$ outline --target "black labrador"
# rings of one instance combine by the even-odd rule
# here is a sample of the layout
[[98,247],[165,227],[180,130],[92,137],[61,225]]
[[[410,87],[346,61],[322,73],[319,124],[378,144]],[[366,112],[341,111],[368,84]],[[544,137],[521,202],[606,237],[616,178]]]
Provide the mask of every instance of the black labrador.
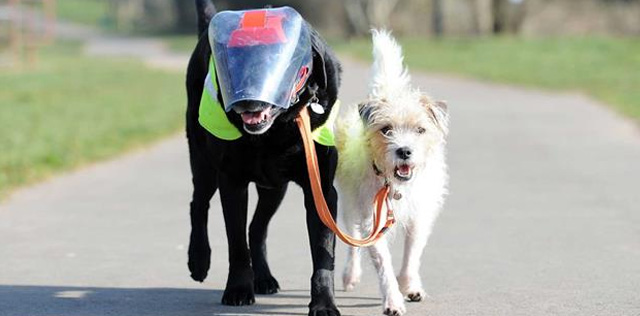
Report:
[[[221,302],[226,305],[252,305],[255,300],[254,294],[271,294],[279,291],[279,284],[270,271],[266,258],[266,241],[268,224],[283,199],[289,182],[293,181],[303,188],[307,223],[313,266],[313,273],[311,279],[311,299],[309,315],[340,315],[334,300],[334,261],[335,235],[320,221],[313,201],[301,137],[294,120],[301,109],[306,106],[315,94],[325,111],[321,115],[310,111],[312,129],[322,125],[327,119],[333,105],[336,101],[340,82],[341,67],[333,53],[316,31],[311,31],[313,58],[313,70],[297,103],[276,117],[270,128],[258,135],[247,133],[243,127],[244,122],[236,111],[226,112],[228,120],[242,132],[242,137],[233,141],[227,141],[216,138],[198,123],[199,106],[203,90],[203,84],[207,75],[211,53],[207,32],[209,22],[216,11],[210,0],[197,0],[199,41],[189,61],[186,85],[188,96],[188,106],[186,116],[186,125],[194,190],[190,210],[192,228],[188,253],[188,265],[193,279],[201,282],[206,278],[210,265],[211,250],[209,245],[207,228],[209,201],[219,188],[228,242],[229,267],[227,283]],[[333,185],[338,156],[335,147],[316,144],[319,165],[322,176],[321,182],[327,203],[335,218],[337,208],[337,194]],[[256,211],[249,227],[249,245],[246,236],[248,187],[250,182],[255,182],[259,198]],[[250,108],[259,107],[256,101],[247,101],[243,106]],[[224,105],[220,92],[217,100]]]

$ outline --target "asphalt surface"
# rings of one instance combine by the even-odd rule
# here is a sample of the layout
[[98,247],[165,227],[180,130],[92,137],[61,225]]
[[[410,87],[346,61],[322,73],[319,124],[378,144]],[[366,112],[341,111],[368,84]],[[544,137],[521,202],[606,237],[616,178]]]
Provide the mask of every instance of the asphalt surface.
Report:
[[[635,125],[582,95],[544,92],[482,83],[453,77],[414,75],[415,82],[435,97],[448,100],[452,119],[448,158],[451,177],[450,195],[424,255],[422,274],[430,298],[423,303],[407,303],[409,315],[601,315],[640,316],[640,131]],[[283,290],[273,296],[258,296],[255,306],[229,307],[219,304],[226,279],[227,251],[218,196],[212,202],[210,233],[213,251],[212,268],[204,284],[191,282],[186,264],[189,228],[190,175],[185,137],[180,135],[112,161],[96,164],[18,191],[0,205],[0,316],[57,316],[116,315],[120,316],[257,315],[307,315],[311,268],[301,191],[293,185],[270,227],[269,254],[272,270]],[[340,276],[346,248],[340,244],[337,250],[336,288],[337,302],[344,315],[379,315],[381,309],[376,276],[371,264],[365,259],[364,281],[354,292],[342,292]],[[367,65],[346,61],[342,96],[345,106],[365,96]],[[402,246],[400,239],[395,244],[396,268]],[[251,211],[256,197],[251,196]]]

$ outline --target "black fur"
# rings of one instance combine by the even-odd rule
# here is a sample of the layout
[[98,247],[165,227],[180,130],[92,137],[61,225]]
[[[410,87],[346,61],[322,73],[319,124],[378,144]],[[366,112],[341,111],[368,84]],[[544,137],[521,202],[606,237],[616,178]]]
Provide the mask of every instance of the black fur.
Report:
[[[282,201],[289,182],[293,181],[303,188],[309,238],[313,263],[313,274],[311,278],[311,299],[309,315],[340,315],[334,303],[334,261],[335,235],[323,225],[318,216],[313,201],[301,138],[294,120],[298,113],[311,97],[308,88],[302,95],[299,102],[277,118],[272,127],[261,135],[250,135],[243,130],[241,118],[233,111],[227,113],[228,118],[244,135],[237,141],[219,140],[198,124],[198,110],[211,52],[204,26],[200,25],[200,38],[189,63],[187,77],[188,108],[186,115],[186,125],[194,190],[190,207],[192,228],[190,241],[188,265],[194,280],[203,282],[209,269],[211,252],[208,239],[207,225],[209,201],[219,188],[228,240],[229,264],[228,279],[221,303],[228,305],[246,305],[254,303],[254,293],[270,294],[278,292],[279,284],[271,273],[266,258],[266,241],[268,223]],[[338,61],[317,32],[311,31],[315,64],[307,87],[318,87],[317,96],[326,112],[320,116],[310,111],[312,128],[318,127],[325,122],[337,98],[341,69]],[[336,216],[337,196],[333,183],[337,162],[337,152],[335,148],[316,144],[324,194],[331,212]],[[250,182],[254,182],[257,187],[259,199],[256,211],[249,228],[249,245],[246,241],[247,209],[247,189]],[[199,24],[210,21],[213,10],[209,0],[197,0]],[[218,99],[223,102],[219,93]]]

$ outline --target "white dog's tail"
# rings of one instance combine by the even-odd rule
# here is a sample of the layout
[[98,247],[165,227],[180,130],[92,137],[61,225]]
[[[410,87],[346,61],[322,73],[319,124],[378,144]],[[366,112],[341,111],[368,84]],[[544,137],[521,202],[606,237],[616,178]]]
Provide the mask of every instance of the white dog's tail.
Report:
[[372,80],[370,86],[370,95],[375,98],[380,98],[391,97],[396,94],[406,92],[410,85],[410,77],[407,70],[403,64],[403,57],[402,50],[398,43],[391,35],[389,31],[383,30],[376,30],[372,30],[373,54],[374,60],[372,72]]

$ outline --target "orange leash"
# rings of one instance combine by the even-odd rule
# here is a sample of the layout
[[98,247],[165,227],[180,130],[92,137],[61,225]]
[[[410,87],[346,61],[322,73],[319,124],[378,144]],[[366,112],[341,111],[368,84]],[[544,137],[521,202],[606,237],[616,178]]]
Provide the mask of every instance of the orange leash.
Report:
[[[373,227],[369,236],[363,239],[356,239],[342,232],[339,228],[330,212],[325,200],[321,185],[317,157],[311,130],[310,118],[307,107],[304,107],[296,119],[297,124],[301,133],[305,150],[306,161],[314,202],[319,216],[322,222],[330,229],[344,242],[349,245],[357,247],[363,247],[372,245],[380,239],[384,234],[395,222],[393,212],[388,199],[390,188],[388,184],[382,187],[377,193],[374,199]],[[386,208],[386,220],[383,225],[383,208]]]

